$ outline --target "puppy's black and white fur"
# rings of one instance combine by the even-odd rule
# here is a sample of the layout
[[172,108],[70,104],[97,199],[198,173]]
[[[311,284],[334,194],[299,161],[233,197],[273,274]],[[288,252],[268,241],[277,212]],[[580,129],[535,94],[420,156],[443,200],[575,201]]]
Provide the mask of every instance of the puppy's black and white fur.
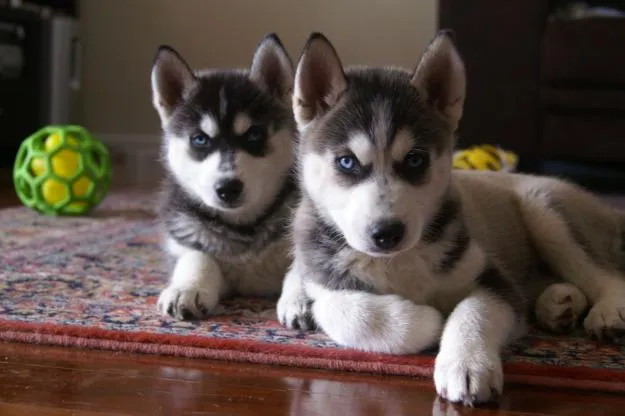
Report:
[[277,296],[290,260],[289,243],[286,236],[292,206],[296,198],[296,187],[292,176],[293,150],[296,134],[290,101],[293,79],[292,63],[277,36],[272,33],[258,45],[249,70],[213,70],[193,71],[176,51],[166,46],[159,48],[152,70],[153,103],[161,119],[163,134],[162,158],[168,175],[162,195],[161,217],[164,230],[166,251],[174,258],[171,280],[160,296],[158,306],[163,313],[182,319],[200,318],[214,311],[220,299],[228,295]]
[[[502,347],[523,332],[525,322],[532,308],[541,324],[556,331],[574,326],[578,318],[589,309],[583,324],[590,334],[617,342],[625,341],[625,279],[623,274],[625,215],[606,206],[578,187],[550,178],[504,173],[452,171],[452,155],[465,97],[465,67],[447,31],[439,33],[431,43],[414,71],[389,68],[355,68],[344,70],[336,51],[322,34],[312,34],[299,61],[295,77],[293,111],[301,134],[298,155],[298,173],[303,194],[292,225],[295,259],[286,277],[277,315],[285,326],[305,328],[315,324],[341,345],[369,351],[398,354],[415,353],[441,342],[433,375],[438,393],[445,398],[470,405],[494,399],[502,390],[503,378],[500,354]],[[544,265],[559,281],[542,280]]]

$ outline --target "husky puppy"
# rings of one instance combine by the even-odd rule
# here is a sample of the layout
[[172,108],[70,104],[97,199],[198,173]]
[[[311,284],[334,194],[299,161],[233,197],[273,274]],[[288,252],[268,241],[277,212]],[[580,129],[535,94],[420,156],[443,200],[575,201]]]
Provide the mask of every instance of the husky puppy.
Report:
[[176,51],[166,46],[159,47],[153,66],[151,77],[154,105],[160,117],[163,133],[162,158],[168,174],[162,195],[160,214],[164,230],[165,249],[174,259],[170,283],[159,296],[158,307],[162,313],[181,319],[201,318],[213,312],[221,299],[230,295],[278,297],[286,270],[290,262],[290,244],[286,236],[293,203],[297,197],[292,172],[296,131],[290,104],[293,80],[293,65],[278,37],[272,33],[260,43],[255,52],[249,70],[213,70],[193,71]]
[[[590,334],[614,342],[625,342],[625,215],[610,208],[576,186],[550,178],[494,172],[452,171],[452,156],[465,96],[465,68],[448,32],[441,32],[434,38],[413,72],[391,68],[344,68],[332,44],[321,34],[311,34],[296,69],[293,103],[294,115],[301,134],[297,162],[302,194],[293,222],[294,260],[287,275],[278,305],[278,318],[287,327],[309,329],[315,324],[339,344],[367,351],[398,354],[415,353],[440,343],[433,376],[439,396],[469,405],[492,400],[503,390],[501,348],[523,333],[524,323],[533,307],[540,323],[554,330],[571,328],[588,309],[583,325]],[[559,280],[541,279],[544,267]]]

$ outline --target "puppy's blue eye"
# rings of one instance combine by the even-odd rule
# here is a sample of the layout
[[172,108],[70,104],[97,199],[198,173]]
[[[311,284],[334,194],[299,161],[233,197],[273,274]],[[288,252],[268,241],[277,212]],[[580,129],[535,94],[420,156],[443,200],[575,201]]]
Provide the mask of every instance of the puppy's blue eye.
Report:
[[340,170],[350,173],[355,171],[358,166],[358,163],[354,156],[342,156],[338,158],[337,158],[336,162]]
[[253,126],[248,129],[248,130],[245,135],[247,141],[253,143],[255,143],[261,141],[265,138],[265,130],[261,127],[257,126]]
[[210,144],[210,138],[205,134],[201,133],[199,134],[193,135],[190,140],[192,146],[197,147],[204,147]]
[[411,169],[416,169],[424,166],[427,162],[427,153],[423,151],[419,150],[413,150],[406,155],[404,162],[405,166]]

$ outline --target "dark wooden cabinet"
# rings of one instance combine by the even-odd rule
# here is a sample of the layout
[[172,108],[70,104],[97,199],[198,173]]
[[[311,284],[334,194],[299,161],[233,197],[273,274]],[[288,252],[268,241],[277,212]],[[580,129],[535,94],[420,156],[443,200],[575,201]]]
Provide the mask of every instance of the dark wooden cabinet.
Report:
[[79,87],[80,71],[79,52],[79,41],[76,18],[66,15],[45,16],[33,11],[0,7],[0,131],[2,135],[0,142],[0,167],[11,166],[21,141],[42,127],[48,124],[64,124],[77,121],[71,119],[70,108]]
[[452,29],[456,32],[458,47],[465,61],[468,73],[468,93],[465,112],[460,129],[460,146],[481,143],[494,143],[518,152],[523,159],[546,160],[554,159],[587,162],[625,163],[625,48],[625,18],[590,18],[571,20],[554,20],[549,18],[549,2],[542,0],[472,0],[439,0],[439,27]]

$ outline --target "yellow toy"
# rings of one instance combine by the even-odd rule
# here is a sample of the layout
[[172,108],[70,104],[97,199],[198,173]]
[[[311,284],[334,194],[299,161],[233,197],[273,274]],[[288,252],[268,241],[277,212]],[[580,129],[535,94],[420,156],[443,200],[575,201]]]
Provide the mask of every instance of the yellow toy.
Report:
[[518,164],[518,157],[514,152],[507,151],[492,145],[480,145],[474,146],[467,149],[460,150],[455,152],[453,158],[453,168],[457,169],[474,170],[486,170],[511,172],[515,170]]
[[[79,154],[68,149],[63,149],[51,160],[52,166],[52,170],[60,177],[64,179],[70,179],[76,175],[79,168]],[[42,193],[45,200],[49,203],[56,204],[67,197],[67,190],[60,182],[48,180],[44,182],[42,186]],[[91,182],[87,177],[83,176],[72,184],[73,195],[77,197],[85,197],[90,186]],[[61,136],[55,133],[47,137],[44,143],[44,151],[51,152],[61,145]],[[46,171],[44,158],[33,158],[31,164],[31,169],[36,177],[43,175]],[[78,140],[68,133],[67,142],[70,146],[78,147]],[[80,207],[87,204],[83,202],[72,202],[69,207]]]
[[104,144],[93,137],[81,126],[46,126],[23,141],[15,161],[13,175],[16,192],[24,204],[42,213],[53,215],[82,215],[99,204],[107,192],[111,177],[112,168],[109,154]]

